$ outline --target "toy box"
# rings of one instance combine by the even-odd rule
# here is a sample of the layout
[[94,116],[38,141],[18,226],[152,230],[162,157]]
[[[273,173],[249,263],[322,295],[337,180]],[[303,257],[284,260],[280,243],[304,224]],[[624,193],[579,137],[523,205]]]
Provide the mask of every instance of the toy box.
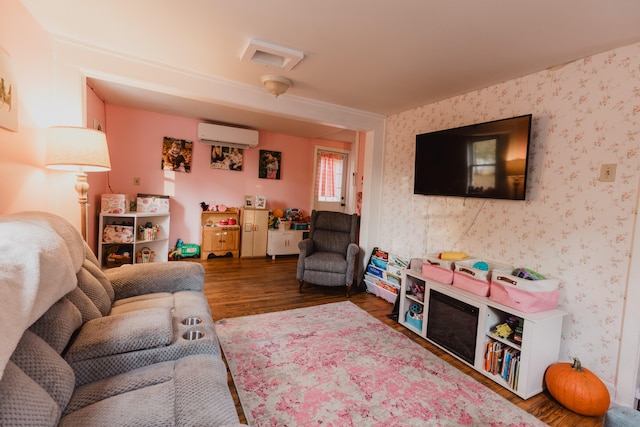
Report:
[[169,196],[162,195],[142,194],[137,194],[137,204],[136,208],[137,212],[156,213],[169,213]]
[[420,331],[422,330],[423,320],[414,318],[411,316],[409,312],[406,313],[406,317],[405,319],[407,324]]
[[391,303],[395,303],[399,290],[393,286],[384,284],[379,282],[377,278],[369,275],[365,275],[364,281],[367,287],[367,291],[372,294],[382,298]]
[[123,225],[105,225],[103,232],[103,243],[134,243],[134,231],[133,226]]
[[451,285],[453,281],[454,270],[454,262],[452,261],[439,259],[437,254],[433,255],[428,255],[423,261],[421,271],[422,276],[443,284]]
[[130,195],[122,194],[103,194],[101,197],[101,212],[104,213],[117,214],[126,213],[130,212],[131,208],[132,198]]
[[[488,296],[490,292],[490,275],[493,270],[512,270],[509,266],[491,261],[486,261],[478,259],[466,259],[459,261],[454,261],[454,267],[453,286],[474,294],[481,296]],[[480,262],[486,264],[487,270],[477,268],[477,267]]]
[[511,270],[494,270],[491,275],[491,279],[489,299],[509,307],[528,313],[532,313],[549,310],[556,308],[559,301],[559,279],[551,278],[539,280],[529,280],[518,277],[511,274]]

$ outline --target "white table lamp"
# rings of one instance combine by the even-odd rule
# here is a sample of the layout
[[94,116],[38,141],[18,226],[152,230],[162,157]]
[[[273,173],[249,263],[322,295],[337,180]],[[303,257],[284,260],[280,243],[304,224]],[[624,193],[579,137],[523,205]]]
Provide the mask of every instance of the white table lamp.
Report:
[[45,163],[46,168],[69,171],[75,171],[77,178],[75,188],[79,196],[78,201],[81,208],[81,233],[86,242],[87,236],[87,218],[86,209],[89,186],[86,172],[98,172],[109,171],[111,167],[106,136],[103,132],[87,128],[77,127],[57,126],[48,129]]

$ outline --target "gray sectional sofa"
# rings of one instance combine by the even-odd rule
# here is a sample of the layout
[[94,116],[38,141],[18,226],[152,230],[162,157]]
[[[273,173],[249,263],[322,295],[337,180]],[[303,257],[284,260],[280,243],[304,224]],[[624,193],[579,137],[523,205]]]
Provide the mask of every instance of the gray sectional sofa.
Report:
[[184,262],[141,264],[102,271],[95,256],[72,225],[60,217],[40,211],[0,216],[0,323],[0,426],[238,426],[238,416],[227,383],[227,375],[206,297],[203,292],[204,268],[198,263]]

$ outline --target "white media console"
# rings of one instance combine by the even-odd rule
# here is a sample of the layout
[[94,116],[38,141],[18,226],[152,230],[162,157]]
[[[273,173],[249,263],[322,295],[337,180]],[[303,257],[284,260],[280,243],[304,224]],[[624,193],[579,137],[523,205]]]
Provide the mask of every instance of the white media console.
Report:
[[[440,284],[422,276],[419,271],[403,270],[399,304],[399,322],[403,325],[522,398],[527,399],[543,391],[544,374],[548,366],[558,361],[563,318],[567,313],[558,309],[535,313],[525,313],[500,304],[450,285]],[[515,317],[522,326],[521,342],[500,338],[496,333],[495,326],[505,323],[509,317]],[[414,311],[422,311],[422,320],[411,319],[408,314],[413,304]],[[423,293],[411,293],[414,288],[424,289]],[[447,296],[454,305],[446,305]],[[433,313],[429,312],[433,298]],[[459,311],[462,306],[467,311]]]

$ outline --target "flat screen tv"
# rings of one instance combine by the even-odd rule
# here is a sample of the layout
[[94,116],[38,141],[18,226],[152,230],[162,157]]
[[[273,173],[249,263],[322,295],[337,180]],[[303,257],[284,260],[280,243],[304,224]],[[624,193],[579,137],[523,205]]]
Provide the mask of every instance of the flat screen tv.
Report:
[[527,187],[527,172],[532,115],[521,116],[416,135],[415,173],[414,178],[414,194],[442,196],[451,196],[519,200],[525,200]]

